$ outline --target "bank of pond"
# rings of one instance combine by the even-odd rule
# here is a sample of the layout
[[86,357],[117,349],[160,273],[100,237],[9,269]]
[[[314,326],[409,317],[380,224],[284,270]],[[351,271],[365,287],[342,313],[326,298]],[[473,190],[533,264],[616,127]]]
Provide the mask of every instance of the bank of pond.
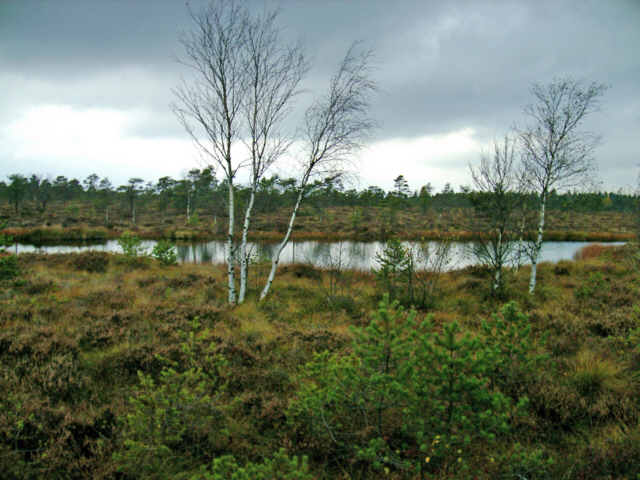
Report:
[[[377,267],[376,256],[382,252],[385,242],[368,242],[346,241],[333,242],[315,241],[291,241],[282,253],[280,262],[283,264],[304,263],[323,268],[339,266],[340,269],[369,271]],[[181,242],[176,244],[177,259],[180,263],[213,264],[225,263],[225,243],[221,241],[209,241],[207,242]],[[29,244],[17,243],[10,249],[15,253],[77,253],[87,251],[100,251],[114,253],[123,252],[117,240],[109,240],[102,243],[47,245],[40,246]],[[553,262],[573,259],[577,252],[592,242],[549,241],[544,243],[540,256],[540,261]],[[473,242],[461,242],[453,241],[448,243],[450,247],[447,264],[443,270],[454,270],[479,263],[473,254]],[[249,242],[248,249],[254,262],[270,261],[278,245],[274,243]],[[423,258],[431,252],[436,252],[441,243],[436,241],[422,242],[405,241],[402,245],[423,254],[416,257]],[[142,240],[141,248],[150,253],[158,241],[152,240]],[[624,242],[610,242],[606,245],[622,245]],[[527,263],[524,257],[521,262]]]

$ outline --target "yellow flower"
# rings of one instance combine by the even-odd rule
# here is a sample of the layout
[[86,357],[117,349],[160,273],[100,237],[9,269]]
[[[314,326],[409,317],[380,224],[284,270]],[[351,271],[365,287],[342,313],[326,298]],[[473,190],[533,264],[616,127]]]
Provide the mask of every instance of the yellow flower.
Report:
[[425,460],[426,463],[429,463],[430,461],[430,457],[426,457]]

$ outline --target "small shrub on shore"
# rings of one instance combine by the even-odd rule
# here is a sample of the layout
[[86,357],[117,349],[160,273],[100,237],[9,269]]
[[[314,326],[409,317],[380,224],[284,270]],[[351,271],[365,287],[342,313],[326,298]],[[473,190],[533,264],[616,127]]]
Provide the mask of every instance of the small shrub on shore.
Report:
[[132,258],[144,255],[145,251],[145,247],[142,246],[142,241],[139,237],[132,234],[128,232],[124,232],[118,240],[118,244],[122,250],[123,254],[128,258]]
[[106,271],[108,266],[110,257],[107,252],[89,251],[72,256],[71,263],[76,270],[85,271],[92,273],[96,273],[97,272],[102,273]]
[[152,251],[151,256],[157,260],[163,265],[168,266],[175,265],[177,262],[177,257],[175,245],[171,242],[167,240],[161,240],[153,247]]
[[[5,247],[12,245],[13,241],[12,237],[1,232],[0,235],[0,280],[9,280],[18,276],[20,272],[17,257],[13,255],[5,253]],[[0,232],[4,229],[6,222],[0,225]]]
[[590,244],[583,247],[574,254],[574,260],[584,260],[601,257],[604,252],[608,251],[611,247],[602,244],[594,243],[595,244]]

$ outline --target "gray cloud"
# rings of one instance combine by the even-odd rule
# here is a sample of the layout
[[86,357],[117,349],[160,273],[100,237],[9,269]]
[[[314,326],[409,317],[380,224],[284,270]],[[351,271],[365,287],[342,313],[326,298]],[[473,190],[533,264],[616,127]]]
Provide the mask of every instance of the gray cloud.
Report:
[[[311,92],[322,88],[339,60],[354,39],[374,48],[380,93],[374,101],[373,113],[381,127],[373,140],[441,134],[473,127],[480,142],[502,135],[515,123],[523,123],[522,107],[531,100],[528,90],[532,82],[545,82],[564,74],[612,85],[602,100],[602,111],[593,115],[586,126],[604,136],[597,153],[602,180],[609,189],[627,185],[638,160],[636,134],[640,128],[640,58],[636,53],[640,40],[640,3],[634,0],[610,2],[593,0],[551,1],[472,1],[432,2],[400,0],[338,1],[318,2],[293,0],[278,2],[255,0],[249,5],[255,10],[279,5],[285,35],[292,39],[301,38],[315,64],[305,85]],[[133,126],[129,134],[147,138],[186,138],[170,111],[171,91],[185,71],[173,59],[180,54],[179,33],[190,27],[185,2],[176,0],[21,0],[0,1],[0,88],[9,94],[0,98],[0,130],[27,109],[48,104],[69,105],[80,109],[103,108],[146,112],[148,121]],[[0,145],[0,176],[33,166],[12,164],[11,148]],[[299,98],[300,111],[310,95]],[[111,174],[109,165],[103,165],[102,172]],[[204,1],[191,1],[195,9]]]

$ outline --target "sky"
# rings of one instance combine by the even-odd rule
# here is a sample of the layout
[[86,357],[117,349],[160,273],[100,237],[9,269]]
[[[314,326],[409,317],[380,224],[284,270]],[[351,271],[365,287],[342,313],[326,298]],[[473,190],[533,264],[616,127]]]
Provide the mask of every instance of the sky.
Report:
[[[315,96],[323,93],[334,70],[354,40],[374,51],[373,77],[379,88],[371,103],[371,115],[377,125],[362,150],[353,157],[352,187],[359,188],[376,185],[389,190],[396,176],[403,174],[414,190],[429,182],[439,191],[447,182],[456,187],[472,184],[468,166],[476,164],[493,142],[527,121],[522,109],[533,100],[530,89],[534,82],[545,84],[563,76],[608,85],[599,109],[587,118],[583,127],[603,138],[595,153],[600,189],[634,191],[640,166],[640,0],[454,0],[446,1],[424,0],[323,0],[246,0],[251,11],[280,8],[279,23],[287,40],[301,42],[312,65],[286,126],[293,129]],[[83,179],[91,173],[109,177],[115,186],[134,176],[154,181],[164,175],[181,178],[190,169],[204,167],[202,158],[171,110],[173,90],[188,73],[176,59],[183,55],[179,35],[193,27],[183,0],[0,0],[0,181],[13,172]],[[271,173],[292,176],[291,162],[285,162]],[[191,0],[192,8],[197,10],[204,0]]]

